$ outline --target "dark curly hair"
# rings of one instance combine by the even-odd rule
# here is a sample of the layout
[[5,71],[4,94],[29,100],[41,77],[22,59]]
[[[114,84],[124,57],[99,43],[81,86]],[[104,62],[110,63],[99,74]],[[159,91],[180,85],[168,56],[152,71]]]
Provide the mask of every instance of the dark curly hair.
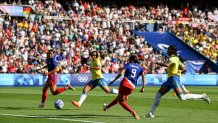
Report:
[[177,47],[174,45],[170,45],[168,48],[168,52],[169,50],[173,53],[171,54],[177,55]]
[[139,63],[138,57],[135,55],[131,55],[129,58],[129,60],[130,62]]

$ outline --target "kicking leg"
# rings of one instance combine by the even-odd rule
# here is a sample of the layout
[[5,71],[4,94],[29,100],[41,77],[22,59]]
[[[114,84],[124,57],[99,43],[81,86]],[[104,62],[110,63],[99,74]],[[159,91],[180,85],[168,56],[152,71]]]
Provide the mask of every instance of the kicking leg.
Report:
[[[98,85],[107,93],[113,93],[118,94],[118,90],[116,89],[110,89],[106,83],[104,83],[100,82],[103,84]],[[118,97],[118,96],[109,104],[103,104],[103,110],[105,111],[111,107],[115,105],[119,102]],[[119,91],[120,93],[120,88]]]
[[52,95],[57,95],[63,92],[69,88],[67,87],[63,87],[57,88],[57,86],[55,85],[51,86],[50,87],[50,88]]
[[111,107],[117,104],[118,102],[118,97],[117,97],[109,104],[103,104],[103,110],[105,111]]
[[87,96],[87,93],[94,88],[92,85],[88,84],[87,83],[83,90],[83,92],[80,97],[80,100],[78,102],[73,100],[72,99],[72,104],[77,107],[80,108],[82,104],[85,100]]
[[137,113],[135,113],[137,112],[133,110],[125,101],[125,99],[126,95],[123,95],[119,93],[118,97],[119,103],[123,108],[132,114],[134,118],[138,120],[139,119],[140,119]]

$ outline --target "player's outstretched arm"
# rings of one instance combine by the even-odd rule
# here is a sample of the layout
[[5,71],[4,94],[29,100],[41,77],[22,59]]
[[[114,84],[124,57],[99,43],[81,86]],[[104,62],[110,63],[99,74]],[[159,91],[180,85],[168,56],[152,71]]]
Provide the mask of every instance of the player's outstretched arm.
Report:
[[109,85],[111,85],[118,79],[125,73],[125,70],[123,68],[120,73],[118,73],[114,80],[109,83]]
[[56,68],[51,71],[43,73],[46,75],[52,74],[59,71],[59,67],[57,66]]
[[169,65],[164,63],[155,62],[155,64],[166,67],[170,66]]
[[143,71],[141,75],[142,77],[142,87],[140,91],[140,92],[144,92],[145,85],[147,84],[146,81],[144,72]]
[[44,66],[38,69],[35,70],[38,71],[39,71],[47,67],[47,65]]

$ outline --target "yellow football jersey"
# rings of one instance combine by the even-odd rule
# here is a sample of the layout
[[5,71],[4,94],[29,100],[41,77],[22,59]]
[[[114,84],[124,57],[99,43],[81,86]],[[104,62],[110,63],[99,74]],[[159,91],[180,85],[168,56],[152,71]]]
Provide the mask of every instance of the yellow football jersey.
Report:
[[[91,69],[92,76],[92,80],[97,80],[95,79],[103,78],[103,76],[101,70]],[[99,58],[96,58],[96,60],[93,60],[91,64],[91,67],[96,67],[101,66],[101,62]]]
[[176,56],[172,55],[169,59],[169,62],[170,64],[167,69],[167,73],[168,77],[175,76],[173,75],[178,75],[180,77],[181,76],[181,72],[179,70],[179,66],[185,67],[183,66],[185,65],[180,62],[182,61],[180,61],[178,56]]

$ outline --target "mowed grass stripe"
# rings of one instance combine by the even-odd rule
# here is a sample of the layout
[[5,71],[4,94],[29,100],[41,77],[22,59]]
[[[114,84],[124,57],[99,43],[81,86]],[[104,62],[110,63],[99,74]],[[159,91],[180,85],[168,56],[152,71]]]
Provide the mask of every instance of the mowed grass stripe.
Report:
[[[11,87],[0,87],[0,94],[18,94],[37,95],[39,94],[40,96],[42,92],[41,91],[42,87],[17,87],[19,88]],[[217,89],[218,87],[214,86],[190,86],[186,88],[191,91],[190,92],[190,93],[201,94],[205,92],[206,93],[207,93],[210,97],[214,95],[212,94],[216,94],[218,93]],[[142,95],[142,97],[146,96],[146,98],[154,98],[155,95],[159,88],[158,86],[149,86],[145,88],[145,92],[140,94]],[[106,94],[104,91],[97,87],[97,88],[92,91],[88,93],[88,96],[104,96],[113,97],[116,95],[112,94]],[[77,87],[77,91],[74,91],[68,90],[62,93],[61,95],[79,96],[81,95],[83,87]],[[138,87],[134,92],[134,93],[129,96],[135,96],[140,98],[140,95],[138,95],[140,87]],[[170,92],[165,95],[170,95],[168,96],[164,96],[164,98],[171,99],[176,99],[172,96],[172,89]],[[218,96],[214,96],[213,98],[217,101],[218,100]],[[51,96],[50,90],[49,93]],[[119,87],[114,87],[117,88]]]
[[[116,96],[112,94],[107,94],[98,87],[89,93],[86,100],[80,109],[78,109],[71,104],[71,99],[78,100],[82,91],[83,87],[77,87],[77,91],[72,91],[68,90],[61,94],[56,96],[52,96],[50,92],[47,100],[47,110],[38,109],[37,107],[41,99],[41,91],[42,87],[17,87],[4,87],[0,89],[0,114],[26,115],[41,116],[52,118],[59,118],[68,119],[89,121],[111,123],[118,123],[123,122],[128,123],[132,123],[136,122],[130,113],[124,110],[120,105],[116,105],[106,112],[102,111],[102,104],[111,102]],[[144,117],[149,110],[153,102],[155,94],[160,87],[151,87],[147,87],[144,93],[140,93],[139,91],[142,87],[138,87],[133,94],[131,94],[127,103],[135,110],[137,111],[141,119],[136,123],[175,123],[173,122],[182,123],[186,122],[189,123],[213,123],[218,121],[218,100],[217,102],[218,87],[206,87],[202,86],[196,87],[193,86],[187,87],[192,93],[200,93],[206,92],[210,96],[211,102],[209,105],[202,101],[191,100],[185,101],[181,101],[176,97],[172,96],[172,91],[165,95],[161,101],[160,105],[156,110],[154,119],[149,119]],[[18,122],[22,122],[26,123],[30,122],[36,123],[35,121],[46,123],[64,123],[69,122],[67,121],[46,119],[22,117],[18,117],[0,116],[0,121],[4,121],[4,123],[13,123],[11,119],[16,123]],[[53,105],[53,104],[56,99],[62,99],[65,104],[64,108],[61,110],[56,110]],[[70,122],[80,122],[78,121],[69,121]]]
[[16,117],[31,118],[41,118],[53,120],[68,121],[75,122],[76,120],[76,122],[91,123],[104,123],[106,122],[101,122],[89,121],[81,120],[71,119],[67,119],[59,117],[58,118],[43,116],[39,116],[27,115],[23,115],[9,114],[0,114],[0,115],[7,116]]

